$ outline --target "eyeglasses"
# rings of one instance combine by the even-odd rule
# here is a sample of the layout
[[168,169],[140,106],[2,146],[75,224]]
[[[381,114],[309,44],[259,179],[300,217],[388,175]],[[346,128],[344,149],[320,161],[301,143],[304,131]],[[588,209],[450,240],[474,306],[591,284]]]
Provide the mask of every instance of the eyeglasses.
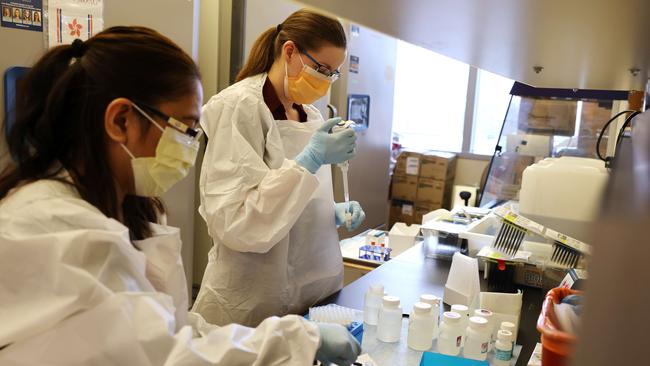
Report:
[[332,71],[327,67],[320,63],[306,51],[298,47],[299,52],[303,54],[309,58],[316,66],[314,69],[319,73],[329,78],[331,82],[337,81],[340,76],[340,71],[336,70]]
[[201,128],[197,126],[199,122],[197,121],[194,122],[193,127],[189,127],[187,124],[183,123],[176,119],[164,113],[156,108],[143,103],[138,102],[137,106],[134,102],[133,106],[146,116],[150,118],[145,111],[141,110],[144,109],[148,110],[152,113],[165,120],[165,122],[172,126],[172,127],[180,132],[189,136],[195,140],[198,140],[201,136],[203,132]]

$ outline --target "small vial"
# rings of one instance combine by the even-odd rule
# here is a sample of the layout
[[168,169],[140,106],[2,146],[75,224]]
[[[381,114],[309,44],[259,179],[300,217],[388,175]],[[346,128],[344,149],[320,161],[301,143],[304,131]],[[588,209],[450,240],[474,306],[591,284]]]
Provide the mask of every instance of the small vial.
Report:
[[447,355],[456,356],[460,353],[461,344],[463,331],[461,327],[461,315],[452,311],[452,312],[443,312],[443,320],[440,326],[440,332],[437,343],[438,353]]
[[381,307],[382,301],[384,294],[384,289],[383,285],[379,284],[372,284],[369,288],[365,295],[364,302],[364,323],[371,325],[377,325],[378,321],[378,314]]
[[432,305],[432,312],[434,320],[434,324],[433,337],[434,341],[437,338],[439,331],[440,312],[441,306],[441,299],[434,295],[428,294],[424,294],[420,296],[420,301]]
[[474,312],[474,316],[479,316],[485,318],[488,322],[488,327],[490,335],[490,340],[489,347],[488,351],[492,351],[494,343],[496,340],[496,332],[499,330],[495,328],[493,314],[490,310],[484,309],[476,309]]
[[513,333],[509,331],[505,330],[499,330],[497,336],[497,340],[495,344],[495,348],[496,352],[493,362],[493,366],[509,366],[511,361],[513,349],[512,341]]
[[515,346],[515,341],[516,333],[517,329],[515,324],[511,322],[502,322],[500,326],[500,330],[503,330],[510,331],[512,335],[511,340],[512,345],[511,354]]
[[488,327],[488,322],[485,318],[479,317],[471,317],[469,320],[469,325],[466,332],[466,340],[463,352],[465,358],[482,361],[486,360],[489,346],[490,333]]
[[430,349],[432,345],[433,331],[433,317],[431,305],[423,302],[418,302],[413,305],[413,312],[410,314],[407,341],[408,347],[418,351],[426,351]]
[[379,312],[377,331],[377,339],[383,342],[390,343],[398,342],[400,339],[402,323],[402,309],[400,306],[400,298],[393,296],[384,296],[382,300],[382,305]]
[[466,335],[465,337],[465,331],[468,325],[469,321],[470,314],[469,309],[467,306],[460,304],[455,304],[451,306],[451,311],[455,312],[461,315],[461,326],[463,331],[463,335],[461,343],[461,348],[463,345],[464,347]]

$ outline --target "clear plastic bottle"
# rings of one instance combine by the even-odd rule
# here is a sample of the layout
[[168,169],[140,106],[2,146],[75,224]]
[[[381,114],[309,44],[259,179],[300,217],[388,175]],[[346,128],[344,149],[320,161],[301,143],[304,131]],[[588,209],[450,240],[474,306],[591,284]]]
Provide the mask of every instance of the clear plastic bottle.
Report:
[[465,358],[477,360],[486,360],[489,346],[490,333],[488,327],[487,328],[488,322],[485,318],[475,316],[469,319],[469,325],[466,332],[466,340],[463,351],[463,355]]
[[420,296],[420,301],[432,305],[432,312],[434,320],[433,339],[435,339],[438,337],[440,316],[441,304],[442,299],[434,295],[428,294],[424,294]]
[[505,330],[499,330],[497,336],[497,340],[495,344],[495,356],[493,362],[493,366],[509,366],[511,362],[513,347],[512,343],[513,333],[509,331]]
[[400,298],[393,296],[384,296],[382,300],[382,306],[379,311],[377,331],[377,339],[383,342],[392,343],[400,341],[402,322],[402,309],[400,306]]
[[495,326],[494,321],[493,314],[490,310],[484,309],[476,309],[474,312],[474,316],[479,316],[485,318],[488,322],[487,326],[489,330],[490,336],[490,340],[489,347],[488,351],[492,351],[494,344],[496,340],[496,333],[498,330]]
[[410,314],[407,341],[408,347],[418,351],[426,351],[430,349],[432,345],[433,322],[434,318],[432,313],[432,309],[431,305],[423,302],[418,302],[413,305],[413,312]]
[[438,353],[447,355],[456,356],[460,353],[461,343],[463,331],[461,327],[461,315],[452,311],[452,312],[443,312],[443,320],[440,326],[440,332],[437,343]]
[[451,306],[451,311],[455,312],[461,315],[462,338],[461,343],[461,347],[463,347],[465,343],[466,337],[465,331],[467,328],[469,320],[470,314],[469,309],[467,306],[460,304],[455,304]]
[[379,284],[372,284],[369,288],[365,295],[364,302],[364,323],[370,325],[378,325],[378,314],[381,307],[382,301],[384,294],[384,289],[383,285]]

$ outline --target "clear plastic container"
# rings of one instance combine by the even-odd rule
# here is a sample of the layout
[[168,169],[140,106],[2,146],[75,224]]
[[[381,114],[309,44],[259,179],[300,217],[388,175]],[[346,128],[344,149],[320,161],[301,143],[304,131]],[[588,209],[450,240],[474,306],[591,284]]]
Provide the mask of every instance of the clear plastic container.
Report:
[[461,315],[452,311],[452,312],[443,312],[443,320],[440,326],[440,332],[437,343],[438,352],[445,355],[456,356],[460,353],[462,336],[463,332],[461,325]]
[[500,329],[498,330],[504,330],[508,331],[512,333],[512,347],[514,350],[515,344],[515,337],[517,330],[517,328],[515,324],[511,322],[502,322],[500,325]]
[[451,306],[451,311],[455,312],[461,315],[461,321],[460,319],[461,324],[462,334],[461,347],[463,347],[465,343],[466,333],[465,335],[465,330],[467,329],[469,321],[470,314],[469,309],[467,306],[460,304],[455,304]]
[[489,348],[490,332],[488,328],[488,321],[484,318],[475,316],[469,319],[469,325],[466,332],[466,341],[463,350],[463,356],[466,358],[482,361],[487,358],[488,348]]
[[433,317],[431,305],[423,302],[418,302],[413,305],[413,310],[410,315],[409,322],[407,342],[409,348],[419,351],[426,351],[430,349],[432,345],[433,331]]
[[391,343],[398,342],[400,339],[402,323],[402,309],[400,306],[400,298],[393,296],[384,296],[382,300],[382,306],[379,311],[377,331],[377,339],[383,342]]
[[382,301],[384,294],[384,289],[383,285],[379,284],[372,284],[369,288],[365,295],[364,304],[364,323],[371,325],[378,325],[378,314],[381,307]]
[[513,346],[512,342],[513,334],[512,332],[505,330],[499,330],[497,336],[497,340],[495,344],[495,356],[492,365],[495,366],[509,366],[511,362]]
[[437,338],[439,332],[440,312],[442,305],[442,299],[434,295],[428,294],[424,294],[420,296],[420,301],[428,304],[432,306],[432,312],[434,325],[433,332],[433,339]]

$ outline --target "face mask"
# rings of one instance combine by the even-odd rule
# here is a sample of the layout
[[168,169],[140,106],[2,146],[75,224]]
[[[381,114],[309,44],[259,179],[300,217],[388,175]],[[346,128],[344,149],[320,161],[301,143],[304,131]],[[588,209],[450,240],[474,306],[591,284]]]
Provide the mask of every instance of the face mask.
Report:
[[303,65],[302,69],[298,75],[292,77],[288,76],[287,64],[285,61],[285,71],[284,88],[285,96],[294,102],[300,104],[310,104],[322,97],[326,94],[331,84],[330,79],[326,76],[311,68],[304,64],[301,57],[298,56]]
[[134,176],[135,192],[136,196],[151,197],[156,197],[160,196],[181,180],[188,175],[189,171],[194,165],[199,149],[199,141],[170,127],[162,128],[150,117],[144,113],[140,112],[163,133],[157,145],[155,157],[135,157],[123,143],[122,146],[132,159],[131,162]]

